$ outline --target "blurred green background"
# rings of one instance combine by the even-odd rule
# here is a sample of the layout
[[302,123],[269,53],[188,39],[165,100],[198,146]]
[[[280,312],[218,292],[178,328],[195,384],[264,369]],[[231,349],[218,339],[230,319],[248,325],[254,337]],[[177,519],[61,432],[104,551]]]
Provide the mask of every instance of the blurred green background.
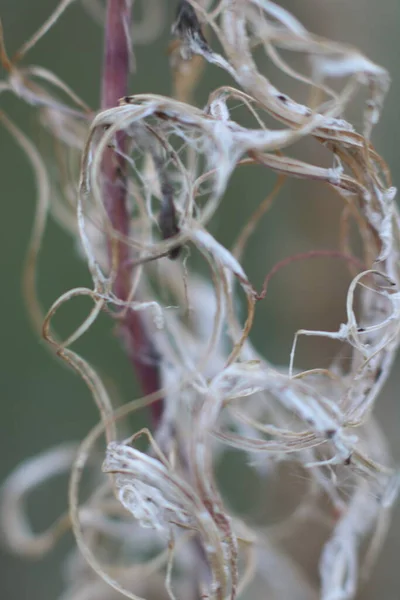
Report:
[[[0,128],[2,215],[0,223],[0,256],[2,291],[0,298],[1,332],[1,358],[0,481],[22,460],[63,441],[81,439],[98,418],[87,389],[78,378],[53,359],[32,331],[22,301],[20,276],[34,212],[34,178],[24,155],[6,131]],[[284,3],[311,30],[339,41],[354,43],[373,60],[389,69],[394,80],[381,122],[374,134],[374,143],[393,169],[394,184],[398,184],[398,149],[400,141],[399,99],[400,93],[399,58],[400,3],[396,0],[291,0]],[[281,364],[287,363],[293,334],[299,327],[336,329],[344,315],[343,304],[348,277],[343,266],[335,265],[328,269],[318,262],[293,265],[281,272],[271,284],[268,298],[258,309],[253,338],[257,346],[269,359]],[[295,252],[336,246],[340,201],[321,185],[290,181],[250,244],[245,264],[251,279],[259,287],[264,275],[278,260]],[[98,106],[99,82],[102,54],[102,32],[77,1],[66,12],[57,24],[27,57],[26,64],[41,64],[56,73],[93,107]],[[65,539],[49,557],[36,562],[24,561],[0,550],[0,598],[6,600],[54,600],[62,589],[61,559],[72,540]],[[39,285],[43,306],[48,307],[62,293],[70,288],[89,284],[88,274],[70,238],[54,224],[50,223],[42,252]],[[235,173],[226,198],[212,228],[224,244],[232,243],[246,218],[271,188],[276,178],[265,170],[256,169],[250,174]],[[117,392],[125,401],[139,394],[131,370],[112,332],[112,325],[105,316],[78,345],[78,349],[108,378],[117,383]],[[135,48],[137,71],[131,82],[131,93],[151,92],[170,94],[171,85],[166,48],[176,2],[167,2],[167,17],[162,37],[150,45]],[[16,51],[57,5],[52,0],[0,0],[0,12],[9,53]],[[385,548],[371,581],[358,597],[368,599],[399,600],[400,572],[397,565],[400,554],[400,513],[397,509]],[[398,387],[400,378],[395,371],[379,402],[376,413],[389,437],[395,459],[400,460]],[[44,527],[57,516],[65,504],[66,482],[57,482],[33,494],[29,507],[37,528]],[[32,109],[13,96],[4,93],[0,98],[0,106],[32,139],[38,134]],[[307,339],[300,344],[299,367],[324,366],[336,349],[333,344]],[[219,71],[209,67],[195,99],[203,105],[209,90],[230,80]],[[76,300],[64,314],[61,329],[68,331],[89,306]],[[311,146],[306,150],[311,161],[319,147]],[[140,3],[136,1],[134,11],[140,16]],[[232,481],[231,493],[240,493]],[[271,68],[265,60],[265,73]]]

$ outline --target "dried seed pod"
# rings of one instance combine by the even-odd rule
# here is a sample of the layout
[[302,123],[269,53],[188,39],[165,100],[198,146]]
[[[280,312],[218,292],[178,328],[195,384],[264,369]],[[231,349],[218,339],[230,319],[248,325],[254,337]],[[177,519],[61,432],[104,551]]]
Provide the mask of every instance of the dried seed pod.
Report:
[[181,0],[178,7],[176,20],[172,28],[172,33],[182,40],[181,53],[183,58],[189,60],[192,56],[194,47],[198,47],[203,52],[209,52],[211,51],[202,31],[197,15],[194,9],[187,0]]
[[[178,220],[173,197],[173,187],[169,181],[165,180],[161,185],[162,203],[158,221],[159,226],[164,240],[172,238],[180,232],[180,229],[177,222]],[[181,250],[181,246],[178,245],[170,250],[168,254],[169,258],[173,260],[179,257]]]

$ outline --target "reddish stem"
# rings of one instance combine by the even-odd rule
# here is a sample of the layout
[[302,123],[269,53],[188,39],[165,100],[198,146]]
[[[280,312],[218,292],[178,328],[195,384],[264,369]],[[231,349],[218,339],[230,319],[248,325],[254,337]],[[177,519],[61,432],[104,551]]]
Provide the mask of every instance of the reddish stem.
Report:
[[[102,110],[118,105],[119,98],[127,95],[130,58],[131,0],[108,0],[104,44],[104,59],[102,79],[101,102]],[[159,365],[160,358],[151,338],[149,328],[139,311],[128,310],[120,326],[120,334],[144,394],[146,395],[157,391],[161,386]],[[126,237],[129,233],[129,214],[127,201],[126,168],[124,159],[112,149],[107,149],[104,155],[102,170],[104,178],[104,202],[107,213],[113,228]],[[132,275],[131,258],[128,246],[121,241],[116,241],[112,248],[117,265],[114,286],[114,293],[120,300],[127,300],[130,291]],[[162,400],[151,405],[153,425],[157,427],[162,415]],[[117,140],[118,148],[123,151],[125,144],[124,134],[120,133]],[[110,243],[109,248],[110,263],[112,256]]]

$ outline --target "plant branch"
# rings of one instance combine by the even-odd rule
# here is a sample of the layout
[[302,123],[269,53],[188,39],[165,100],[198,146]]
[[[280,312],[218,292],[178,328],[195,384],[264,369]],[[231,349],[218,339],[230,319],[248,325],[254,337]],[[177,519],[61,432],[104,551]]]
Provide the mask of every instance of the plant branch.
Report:
[[[101,102],[102,109],[106,109],[117,105],[120,98],[127,95],[131,53],[130,31],[131,27],[131,0],[108,0],[104,44],[104,59],[102,79]],[[139,311],[127,310],[121,323],[119,332],[144,394],[149,394],[161,388],[159,364],[160,358],[152,340],[148,324]],[[111,148],[107,149],[102,164],[104,199],[105,207],[113,229],[125,236],[129,235],[129,216],[126,181],[126,165],[122,156],[125,143],[124,135],[120,131],[116,143],[121,152],[117,153]],[[115,266],[114,292],[119,299],[128,300],[132,276],[132,263],[127,245],[121,241],[109,242],[109,259]],[[153,425],[158,426],[162,413],[162,399],[151,406]]]

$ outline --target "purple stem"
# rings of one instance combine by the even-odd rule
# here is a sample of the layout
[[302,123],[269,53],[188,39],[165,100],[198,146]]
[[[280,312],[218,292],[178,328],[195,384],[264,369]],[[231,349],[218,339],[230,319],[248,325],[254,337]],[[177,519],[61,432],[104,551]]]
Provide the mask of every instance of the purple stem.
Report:
[[[108,0],[104,42],[104,58],[101,95],[101,108],[106,109],[117,105],[120,98],[127,95],[130,60],[131,0]],[[144,394],[150,394],[160,389],[161,385],[159,364],[160,358],[151,338],[149,328],[139,311],[128,310],[121,324],[119,332]],[[102,167],[104,179],[104,202],[107,213],[113,228],[125,236],[129,235],[129,214],[127,201],[126,168],[124,158],[109,147],[105,152]],[[131,288],[132,272],[130,250],[124,242],[117,241],[114,251],[117,257],[117,270],[114,283],[114,293],[121,300],[127,300]],[[157,428],[161,418],[163,409],[162,399],[151,405],[152,425]],[[117,140],[118,147],[123,150],[125,143],[124,135],[120,133]],[[109,244],[109,256],[111,262],[111,248]]]

